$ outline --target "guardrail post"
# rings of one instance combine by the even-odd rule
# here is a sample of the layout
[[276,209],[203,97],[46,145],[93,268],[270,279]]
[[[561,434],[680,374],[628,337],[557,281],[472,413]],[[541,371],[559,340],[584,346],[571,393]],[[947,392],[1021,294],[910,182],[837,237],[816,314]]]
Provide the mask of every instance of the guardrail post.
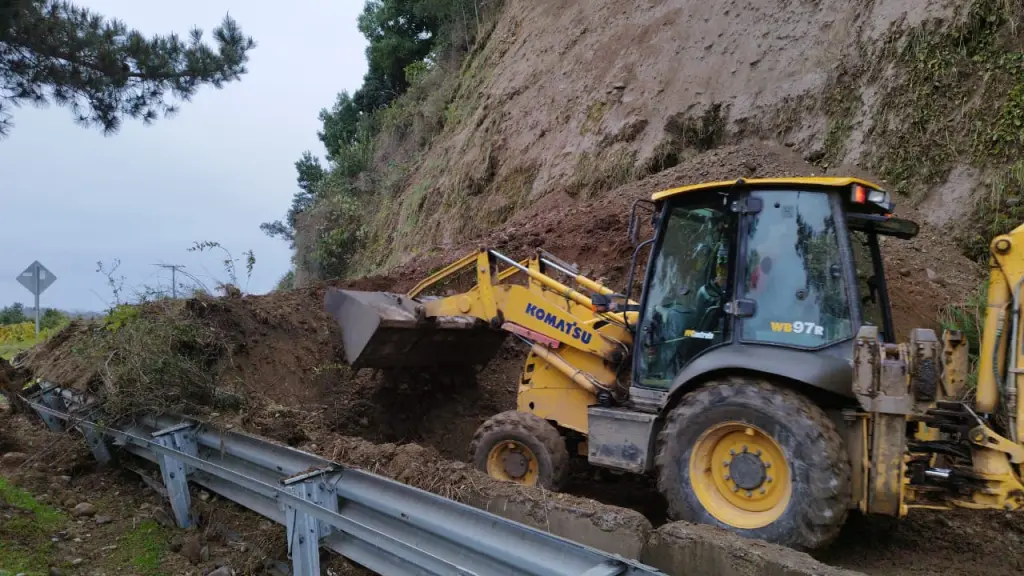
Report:
[[[193,523],[190,510],[190,495],[187,476],[193,471],[191,466],[186,465],[183,461],[161,454],[158,459],[164,483],[175,519],[180,528],[189,528]],[[187,422],[151,433],[155,442],[169,449],[177,451],[193,457],[198,457],[198,445],[196,440],[194,424]]]
[[[60,389],[51,387],[40,391],[38,397],[41,404],[55,411],[62,412],[67,412],[67,407],[61,394]],[[65,424],[63,420],[47,412],[39,410],[34,410],[40,417],[49,429],[56,432],[61,432],[65,430]]]
[[109,463],[113,458],[107,445],[103,434],[91,427],[87,426],[77,426],[85,438],[95,459],[102,464]]
[[[292,576],[320,576],[320,540],[331,534],[333,527],[285,502],[282,506],[286,514],[285,522],[289,551],[293,566]],[[286,490],[292,494],[306,501],[336,513],[338,509],[338,499],[334,486],[337,477],[330,474],[332,467],[326,469],[308,472],[282,480]]]

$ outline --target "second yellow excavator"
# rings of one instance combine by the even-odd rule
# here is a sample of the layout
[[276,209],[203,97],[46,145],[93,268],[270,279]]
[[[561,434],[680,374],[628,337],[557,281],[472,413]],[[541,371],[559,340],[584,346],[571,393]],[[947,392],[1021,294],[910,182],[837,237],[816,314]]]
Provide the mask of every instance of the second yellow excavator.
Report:
[[[493,477],[558,490],[566,480],[571,457],[585,458],[591,465],[655,476],[672,518],[715,525],[752,537],[804,549],[824,547],[837,535],[851,509],[900,518],[916,508],[1018,509],[1023,505],[1024,402],[1018,402],[1024,375],[1024,343],[1019,316],[1024,270],[1024,226],[994,239],[977,387],[972,400],[966,400],[967,344],[962,334],[920,328],[909,331],[909,342],[896,343],[879,237],[913,238],[919,230],[915,223],[894,216],[890,194],[874,183],[854,178],[786,178],[711,182],[666,190],[634,205],[629,224],[635,247],[626,288],[618,292],[581,275],[574,267],[541,250],[522,261],[483,248],[429,277],[405,295],[329,290],[324,305],[342,326],[346,360],[357,367],[445,366],[486,363],[507,336],[523,341],[530,350],[519,383],[517,409],[493,416],[479,428],[470,447],[473,463]],[[635,236],[647,213],[654,228],[651,237],[639,242]],[[450,286],[467,273],[472,286],[453,293]],[[643,288],[631,294],[635,276]]]

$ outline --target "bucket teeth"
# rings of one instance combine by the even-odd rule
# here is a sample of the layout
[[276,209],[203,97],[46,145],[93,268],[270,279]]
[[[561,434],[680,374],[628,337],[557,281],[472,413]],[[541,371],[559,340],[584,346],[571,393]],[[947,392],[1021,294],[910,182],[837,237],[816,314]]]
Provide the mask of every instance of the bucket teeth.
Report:
[[384,292],[366,292],[335,289],[328,289],[325,294],[324,308],[341,327],[345,361],[354,367],[387,368],[468,365],[484,365],[496,354],[506,332],[490,329],[484,321],[467,316],[426,317],[422,304],[403,295]]

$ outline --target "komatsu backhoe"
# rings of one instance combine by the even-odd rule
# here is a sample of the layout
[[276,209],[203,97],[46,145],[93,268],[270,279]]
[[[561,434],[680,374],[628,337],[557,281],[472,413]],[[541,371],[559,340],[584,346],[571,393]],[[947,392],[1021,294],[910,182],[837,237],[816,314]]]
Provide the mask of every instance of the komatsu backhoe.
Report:
[[[495,415],[480,426],[470,448],[473,463],[492,477],[557,490],[565,483],[571,457],[586,458],[592,465],[656,477],[671,518],[715,525],[752,537],[803,549],[825,547],[838,533],[850,510],[901,518],[916,508],[1017,510],[1023,505],[1024,403],[1017,400],[1024,382],[1024,348],[1019,319],[1021,287],[1024,282],[1024,226],[992,240],[988,298],[975,392],[967,390],[968,345],[962,333],[912,329],[907,342],[896,343],[879,240],[881,236],[909,239],[918,234],[917,224],[894,216],[890,195],[876,184],[853,178],[789,178],[711,182],[667,190],[634,204],[629,227],[635,248],[626,288],[617,292],[580,274],[576,268],[541,250],[521,262],[484,248],[432,275],[405,295],[332,290],[325,295],[325,307],[342,326],[346,361],[359,368],[435,367],[486,363],[509,334],[530,348],[519,383],[517,409]],[[652,238],[636,240],[649,208]],[[465,291],[451,289],[467,273],[471,279]],[[643,288],[633,295],[634,278]]]

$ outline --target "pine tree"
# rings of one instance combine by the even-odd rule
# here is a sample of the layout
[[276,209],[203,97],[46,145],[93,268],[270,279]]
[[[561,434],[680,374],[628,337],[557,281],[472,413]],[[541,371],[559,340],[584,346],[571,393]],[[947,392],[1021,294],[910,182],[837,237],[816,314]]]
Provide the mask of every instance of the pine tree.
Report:
[[45,104],[51,102],[70,108],[80,125],[100,128],[106,135],[116,132],[125,117],[149,123],[161,116],[172,115],[177,109],[173,99],[188,102],[200,86],[209,85],[218,88],[245,75],[249,52],[256,43],[244,35],[236,22],[228,15],[213,32],[216,48],[204,43],[202,30],[194,28],[185,41],[176,35],[146,37],[115,19],[110,19],[65,1],[49,0],[0,0],[0,138],[12,128],[11,109],[24,103]]

